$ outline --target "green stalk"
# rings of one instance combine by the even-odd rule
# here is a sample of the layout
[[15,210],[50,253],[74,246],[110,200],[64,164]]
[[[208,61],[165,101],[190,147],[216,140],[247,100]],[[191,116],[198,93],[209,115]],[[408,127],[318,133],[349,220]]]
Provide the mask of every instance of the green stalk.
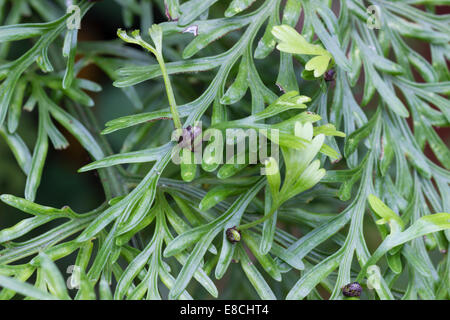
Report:
[[162,53],[154,48],[140,38],[137,38],[139,44],[149,51],[153,53],[157,60],[161,70],[169,103],[170,109],[172,116],[175,128],[177,129],[181,129],[182,125],[178,111],[174,95],[173,90],[165,64]]
[[278,207],[277,205],[273,206],[272,207],[268,214],[261,218],[256,220],[249,223],[247,223],[237,227],[238,230],[243,230],[248,229],[257,225],[264,222],[269,219],[273,216]]
[[174,125],[176,129],[181,129],[182,125],[178,111],[171,83],[166,69],[162,54],[157,53],[156,57],[161,69],[167,94],[170,108],[173,119]]

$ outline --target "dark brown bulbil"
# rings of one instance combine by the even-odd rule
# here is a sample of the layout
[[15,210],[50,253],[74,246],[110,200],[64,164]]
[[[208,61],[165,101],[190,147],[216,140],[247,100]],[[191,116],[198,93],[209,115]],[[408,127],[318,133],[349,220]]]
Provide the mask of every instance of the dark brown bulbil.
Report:
[[349,297],[358,297],[360,296],[362,292],[362,288],[360,284],[358,282],[355,282],[348,284],[342,288],[342,292],[344,296]]
[[195,139],[200,136],[203,130],[199,127],[189,125],[185,128],[183,130],[178,140],[178,144],[179,144],[181,148],[187,148],[192,151],[196,148],[200,142],[201,144],[201,139]]
[[325,82],[326,81],[333,81],[335,77],[335,70],[333,69],[329,69],[331,70],[326,71],[324,75]]

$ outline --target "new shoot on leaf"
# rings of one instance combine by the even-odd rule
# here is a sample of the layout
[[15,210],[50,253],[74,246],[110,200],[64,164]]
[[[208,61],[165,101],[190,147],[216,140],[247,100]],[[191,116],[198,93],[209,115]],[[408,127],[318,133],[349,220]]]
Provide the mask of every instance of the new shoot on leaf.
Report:
[[316,78],[324,74],[327,70],[331,60],[333,58],[331,54],[320,45],[311,44],[291,26],[287,25],[273,26],[272,33],[278,41],[277,50],[293,54],[310,55],[315,56],[306,63],[305,68],[308,71],[313,71]]
[[377,215],[382,218],[376,221],[377,224],[383,224],[388,223],[391,229],[391,233],[395,233],[404,229],[404,223],[402,219],[376,196],[371,193],[368,197],[368,201],[372,209]]
[[257,220],[240,226],[238,229],[242,230],[250,228],[259,224],[272,217],[276,210],[285,202],[295,196],[315,186],[325,175],[326,171],[320,167],[320,160],[313,160],[321,150],[326,135],[322,134],[313,137],[313,126],[311,122],[302,123],[298,122],[295,125],[295,136],[303,139],[309,143],[302,150],[285,147],[281,147],[286,167],[284,182],[280,190],[281,181],[278,164],[274,158],[270,158],[265,162],[266,170],[266,175],[272,197],[272,205],[270,211],[262,218]]

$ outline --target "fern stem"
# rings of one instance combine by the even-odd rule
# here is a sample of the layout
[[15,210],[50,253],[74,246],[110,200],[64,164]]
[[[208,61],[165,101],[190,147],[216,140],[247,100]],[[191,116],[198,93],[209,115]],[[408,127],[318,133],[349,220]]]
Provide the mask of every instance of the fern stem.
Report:
[[170,108],[173,119],[174,125],[176,129],[181,129],[182,125],[178,111],[172,87],[166,68],[162,55],[158,53],[156,57],[161,69],[167,94]]
[[139,44],[154,54],[160,67],[163,78],[171,112],[175,128],[177,129],[181,129],[182,125],[178,111],[175,98],[170,80],[165,64],[162,54],[162,52],[160,52],[141,39],[140,38]]
[[279,206],[274,205],[271,209],[268,214],[261,218],[256,220],[249,223],[244,224],[236,228],[239,230],[243,230],[248,229],[257,225],[264,222],[272,217],[276,211],[278,207]]

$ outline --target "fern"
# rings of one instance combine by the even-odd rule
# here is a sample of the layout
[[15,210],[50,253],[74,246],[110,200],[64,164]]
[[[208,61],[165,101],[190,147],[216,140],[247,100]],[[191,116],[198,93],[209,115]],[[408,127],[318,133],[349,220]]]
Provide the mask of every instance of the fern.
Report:
[[[443,1],[419,1],[205,0],[118,0],[127,31],[117,30],[119,39],[111,41],[78,42],[78,29],[66,28],[78,13],[66,10],[68,6],[77,5],[81,19],[95,4],[107,8],[112,3],[95,1],[2,0],[0,8],[0,134],[27,178],[23,196],[2,194],[1,201],[31,216],[0,230],[0,299],[11,299],[17,296],[29,299],[196,299],[208,298],[315,299],[343,299],[361,292],[364,299],[450,299],[449,214],[450,151],[434,128],[450,125],[448,54],[449,50],[449,16],[435,13]],[[105,196],[105,203],[89,212],[77,213],[68,206],[58,209],[35,202],[49,151],[68,148],[69,140],[59,128],[64,127],[95,160],[78,171],[98,170]],[[93,81],[78,77],[81,70],[92,64],[100,67],[129,100],[128,115],[108,121],[102,130],[92,110],[96,102],[84,91],[99,92],[103,88]],[[271,151],[260,163],[252,162],[249,147],[234,155],[234,163],[217,161],[240,141],[224,139],[222,135],[245,129],[259,131],[258,148],[266,141]],[[22,109],[38,115],[35,143],[30,149],[21,135]],[[58,263],[67,256],[73,260],[75,289],[70,291]],[[107,134],[131,127],[118,153],[113,153]],[[367,246],[368,224],[382,240],[373,251]],[[413,48],[410,38],[431,50],[430,62]],[[15,58],[12,43],[26,39],[27,51]],[[369,27],[373,17],[368,5],[378,7],[379,30]],[[234,283],[219,292],[216,285],[228,273]],[[160,11],[168,20],[154,24],[153,12]],[[439,163],[431,161],[424,151],[428,145]],[[206,156],[195,162],[199,148]],[[171,163],[174,155],[180,156],[180,164]],[[145,93],[136,90],[137,84],[146,88]],[[407,274],[407,284],[397,280]],[[140,31],[133,28],[138,20]]]

